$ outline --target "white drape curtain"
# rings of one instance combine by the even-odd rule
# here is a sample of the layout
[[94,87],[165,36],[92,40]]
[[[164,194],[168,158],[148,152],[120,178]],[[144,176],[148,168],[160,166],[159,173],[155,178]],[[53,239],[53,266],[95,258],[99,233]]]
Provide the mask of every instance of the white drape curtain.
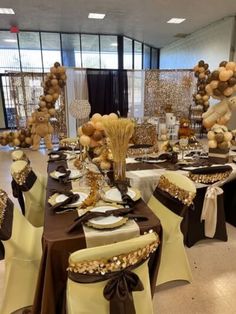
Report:
[[77,126],[76,119],[70,114],[68,109],[73,100],[77,99],[80,100],[88,100],[88,94],[87,79],[86,70],[73,68],[68,68],[66,72],[67,76],[66,93],[67,105],[66,103],[67,115],[68,137],[75,137],[77,133]]
[[129,107],[128,116],[132,118],[143,118],[144,114],[144,95],[145,75],[145,71],[143,70],[135,70],[133,71],[127,71],[128,81],[128,95]]

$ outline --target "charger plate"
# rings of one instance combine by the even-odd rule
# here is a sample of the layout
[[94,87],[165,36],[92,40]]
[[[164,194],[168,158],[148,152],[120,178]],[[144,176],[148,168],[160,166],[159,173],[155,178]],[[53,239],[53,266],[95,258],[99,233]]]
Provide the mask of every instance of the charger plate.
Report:
[[[90,219],[86,224],[87,226],[92,227],[96,229],[111,229],[119,227],[123,225],[127,222],[128,218],[124,217],[116,217],[112,215],[111,215],[107,217],[98,217]],[[104,205],[96,207],[95,207],[90,210],[92,212],[105,212],[109,210],[115,210],[119,208],[119,206],[113,205]]]
[[[107,201],[112,202],[122,203],[122,199],[121,194],[117,188],[115,187],[105,190],[103,197],[102,195],[103,200]],[[136,201],[141,198],[141,194],[139,190],[134,188],[130,188],[129,186],[127,194],[130,196],[133,201]]]
[[[76,153],[73,154],[69,152],[64,152],[62,153],[66,156],[66,160],[71,160],[77,158]],[[51,154],[50,159],[52,160],[60,157],[60,155],[58,154]]]
[[[82,174],[79,170],[73,169],[66,169],[71,171],[69,178],[70,179],[76,179],[82,176]],[[59,177],[63,175],[63,173],[56,171],[54,171],[50,173],[50,175],[53,179],[57,179],[58,181]]]
[[[84,191],[77,190],[73,190],[73,194],[79,194],[80,197],[79,198],[76,202],[72,203],[69,204],[64,207],[79,207],[84,200],[88,197],[89,193],[88,193]],[[53,206],[57,204],[58,203],[65,201],[68,197],[64,194],[55,193],[48,199],[48,203]]]

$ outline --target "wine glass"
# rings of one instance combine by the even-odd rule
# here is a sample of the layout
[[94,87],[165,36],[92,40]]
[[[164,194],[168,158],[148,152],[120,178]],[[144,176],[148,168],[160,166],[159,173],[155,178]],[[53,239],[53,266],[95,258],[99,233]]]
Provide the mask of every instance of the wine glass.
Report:
[[75,153],[75,149],[78,143],[78,141],[77,140],[73,140],[69,142],[69,146],[72,150],[72,154],[74,155]]
[[186,137],[181,137],[179,141],[180,151],[181,149],[182,154],[181,161],[184,161],[184,152],[186,149],[188,145],[188,138]]

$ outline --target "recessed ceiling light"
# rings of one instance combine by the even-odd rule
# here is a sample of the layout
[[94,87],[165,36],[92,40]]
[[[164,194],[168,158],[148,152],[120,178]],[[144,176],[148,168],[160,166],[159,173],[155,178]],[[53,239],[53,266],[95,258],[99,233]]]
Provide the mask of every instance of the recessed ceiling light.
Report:
[[185,21],[187,19],[183,18],[171,18],[171,19],[166,22],[168,23],[179,24]]
[[96,13],[89,13],[88,18],[93,19],[104,19],[105,15],[106,14]]
[[114,47],[117,47],[118,45],[119,44],[115,42],[110,44],[110,45]]
[[4,42],[14,43],[18,41],[15,39],[4,39]]
[[10,8],[0,8],[0,14],[15,14],[14,10]]

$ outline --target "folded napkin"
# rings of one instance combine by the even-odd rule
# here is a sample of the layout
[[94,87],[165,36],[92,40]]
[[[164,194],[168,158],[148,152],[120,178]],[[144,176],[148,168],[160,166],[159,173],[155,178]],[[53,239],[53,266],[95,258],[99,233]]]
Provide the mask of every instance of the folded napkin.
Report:
[[62,173],[62,175],[60,175],[58,179],[60,183],[66,183],[69,179],[70,173],[71,175],[71,171],[66,168],[64,167],[66,166],[61,165],[57,167],[56,170],[58,172]]
[[146,216],[142,215],[132,214],[131,212],[135,209],[133,208],[119,208],[116,210],[108,210],[105,212],[88,211],[83,215],[75,219],[74,221],[69,227],[66,231],[68,233],[72,231],[78,226],[79,226],[83,223],[85,223],[91,219],[99,217],[107,217],[113,215],[111,216],[120,217],[125,217],[131,219],[140,220],[144,221],[149,219]]
[[[52,193],[58,193],[66,195],[68,198],[62,202],[56,203],[55,205],[51,206],[51,210],[52,209],[57,213],[59,213],[65,211],[65,206],[71,204],[72,204],[79,200],[79,194],[73,194],[73,192],[71,191],[65,191],[51,190]],[[70,206],[67,206],[67,210],[69,207]]]
[[115,181],[114,184],[117,189],[118,189],[121,194],[121,196],[123,203],[129,206],[129,207],[133,207],[135,203],[131,197],[127,194],[128,190],[128,182],[124,181]]
[[196,174],[203,174],[203,175],[219,173],[224,173],[230,171],[232,171],[232,167],[228,165],[220,165],[218,166],[214,166],[199,168],[192,170],[191,173]]

